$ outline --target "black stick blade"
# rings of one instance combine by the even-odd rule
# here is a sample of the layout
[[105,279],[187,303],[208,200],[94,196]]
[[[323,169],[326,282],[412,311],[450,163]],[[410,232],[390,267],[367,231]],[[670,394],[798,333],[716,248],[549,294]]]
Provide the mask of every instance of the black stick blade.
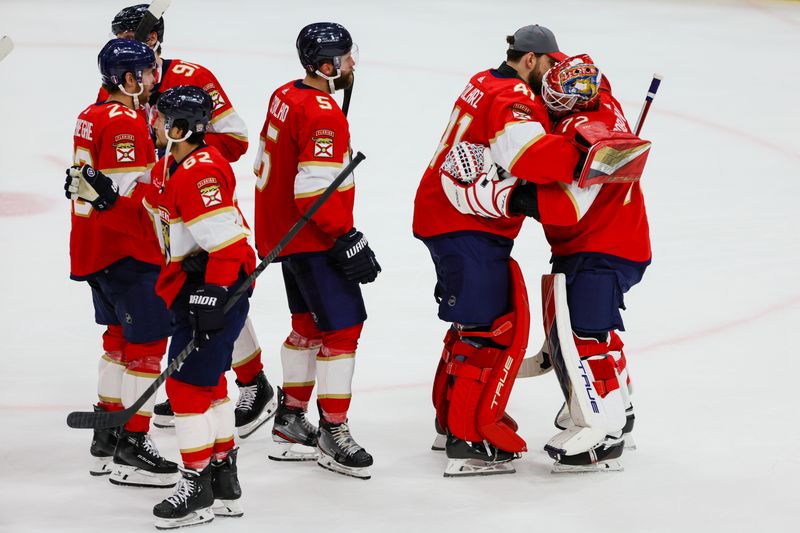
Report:
[[127,410],[110,412],[106,411],[94,412],[89,412],[77,411],[69,413],[67,420],[67,424],[70,428],[81,429],[106,429],[121,426],[129,418]]

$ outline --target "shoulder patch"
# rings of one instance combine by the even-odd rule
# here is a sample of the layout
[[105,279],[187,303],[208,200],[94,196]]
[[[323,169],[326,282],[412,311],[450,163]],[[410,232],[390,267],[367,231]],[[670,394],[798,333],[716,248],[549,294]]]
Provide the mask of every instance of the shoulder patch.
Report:
[[314,157],[325,158],[333,158],[334,154],[334,141],[335,131],[328,129],[321,129],[316,131],[312,137],[314,144]]
[[222,198],[219,183],[216,177],[211,176],[200,180],[196,184],[205,207],[207,208],[222,204]]
[[531,108],[524,104],[519,102],[514,102],[511,107],[513,116],[519,120],[530,120],[533,112]]
[[211,97],[213,102],[213,110],[216,111],[225,105],[225,101],[218,90],[213,82],[211,82],[202,87]]
[[135,136],[131,134],[119,134],[114,137],[113,145],[115,149],[116,157],[116,161],[119,163],[125,163],[134,162],[136,158],[135,155]]

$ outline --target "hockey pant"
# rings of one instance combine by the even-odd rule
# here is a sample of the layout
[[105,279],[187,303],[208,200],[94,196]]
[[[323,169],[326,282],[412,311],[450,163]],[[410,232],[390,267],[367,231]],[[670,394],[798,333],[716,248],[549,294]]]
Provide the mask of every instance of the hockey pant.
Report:
[[[512,310],[494,321],[489,332],[468,331],[451,328],[446,335],[444,348],[434,381],[433,400],[439,424],[457,438],[472,442],[487,441],[498,448],[510,452],[526,451],[526,443],[517,433],[518,425],[505,411],[515,379],[527,347],[530,322],[530,316],[526,289],[520,268],[514,259],[509,259]],[[490,347],[480,342],[484,339],[492,340]]]
[[[98,370],[98,406],[107,411],[121,410],[134,403],[159,375],[161,361],[167,349],[167,338],[147,343],[132,343],[125,341],[121,326],[109,325],[103,335],[104,354],[101,358]],[[126,430],[134,432],[148,432],[156,396],[152,396],[124,426]]]

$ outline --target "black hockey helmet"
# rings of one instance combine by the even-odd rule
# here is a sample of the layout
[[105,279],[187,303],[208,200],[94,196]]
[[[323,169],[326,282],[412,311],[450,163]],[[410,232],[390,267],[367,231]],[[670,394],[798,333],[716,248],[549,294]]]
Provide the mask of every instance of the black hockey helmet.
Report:
[[[124,8],[116,14],[111,23],[111,30],[114,35],[130,31],[135,32],[138,26],[148,9],[149,4],[138,4]],[[161,16],[152,30],[156,32],[159,43],[163,43],[164,35],[164,20]]]
[[168,131],[176,120],[186,120],[188,132],[193,133],[205,132],[213,111],[213,101],[211,96],[200,87],[183,85],[166,90],[158,99],[157,110],[165,117],[165,126]]
[[308,72],[315,73],[325,61],[330,61],[338,71],[341,67],[341,57],[350,52],[353,46],[353,41],[349,32],[342,25],[331,22],[320,22],[307,25],[300,32],[296,42],[296,46],[301,64]]
[[131,71],[138,83],[142,82],[143,71],[148,68],[156,68],[156,58],[154,52],[149,47],[138,41],[123,39],[112,39],[102,48],[98,55],[98,67],[100,71],[103,85],[114,86],[124,84],[125,74]]

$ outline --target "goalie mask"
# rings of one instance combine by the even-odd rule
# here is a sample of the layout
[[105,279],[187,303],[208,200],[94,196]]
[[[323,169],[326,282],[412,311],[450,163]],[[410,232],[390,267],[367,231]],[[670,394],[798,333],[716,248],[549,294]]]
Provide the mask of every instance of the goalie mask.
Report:
[[552,111],[562,113],[588,110],[592,109],[597,105],[602,74],[593,62],[590,56],[584,54],[570,57],[556,64],[545,73],[542,80],[542,97],[548,108]]

